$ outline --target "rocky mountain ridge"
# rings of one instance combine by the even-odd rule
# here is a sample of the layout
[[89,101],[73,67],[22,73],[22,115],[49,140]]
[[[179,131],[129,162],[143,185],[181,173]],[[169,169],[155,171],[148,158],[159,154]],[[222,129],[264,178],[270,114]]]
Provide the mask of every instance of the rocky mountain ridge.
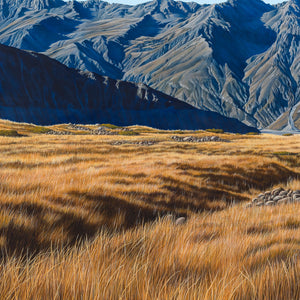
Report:
[[213,112],[202,111],[172,97],[152,89],[142,83],[138,84],[111,79],[94,73],[71,69],[60,63],[43,55],[6,46],[0,44],[0,118],[23,122],[27,122],[45,125],[61,123],[79,123],[83,124],[100,123],[111,123],[122,126],[133,125],[144,125],[164,129],[193,129],[222,128],[227,131],[234,132],[242,132],[257,131],[234,119],[230,119]]
[[63,63],[69,67],[96,73],[116,79],[143,83],[201,109],[214,111],[228,117],[236,118],[248,125],[264,128],[297,130],[299,125],[299,65],[300,1],[294,0],[272,6],[260,0],[230,0],[224,3],[211,5],[203,5],[172,0],[155,0],[135,6],[108,3],[100,0],[74,1],[64,2],[60,0],[0,0],[0,43],[22,49],[41,52]]

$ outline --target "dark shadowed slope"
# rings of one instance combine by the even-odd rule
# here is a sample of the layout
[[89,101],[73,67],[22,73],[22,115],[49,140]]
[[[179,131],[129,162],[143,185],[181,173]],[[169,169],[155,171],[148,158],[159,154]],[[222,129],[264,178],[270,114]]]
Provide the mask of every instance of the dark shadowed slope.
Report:
[[127,125],[140,124],[165,129],[191,129],[222,128],[227,131],[238,132],[245,132],[255,130],[234,119],[226,118],[216,113],[201,111],[183,102],[152,89],[143,84],[137,84],[114,80],[94,73],[78,71],[70,68],[44,55],[23,51],[0,44],[0,118],[42,124],[49,124],[70,122],[79,123],[113,123],[117,125]]
[[22,49],[41,52],[63,63],[69,67],[93,72],[119,80],[142,82],[147,85],[201,109],[214,111],[228,117],[236,118],[246,124],[260,128],[271,127],[281,128],[298,126],[296,121],[292,125],[290,121],[299,118],[299,75],[298,68],[299,60],[300,4],[299,0],[290,0],[285,3],[274,6],[267,4],[260,0],[229,0],[221,4],[205,5],[169,0],[155,0],[135,6],[108,3],[100,0],[74,1],[64,2],[60,0],[0,0],[0,43]]

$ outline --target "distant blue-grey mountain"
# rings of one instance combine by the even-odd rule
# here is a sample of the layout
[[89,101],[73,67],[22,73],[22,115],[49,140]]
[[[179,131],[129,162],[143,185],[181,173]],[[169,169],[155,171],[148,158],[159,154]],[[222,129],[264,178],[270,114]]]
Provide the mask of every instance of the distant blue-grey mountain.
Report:
[[236,118],[245,123],[260,128],[268,127],[278,129],[300,127],[299,100],[299,78],[300,4],[299,0],[290,0],[285,3],[273,6],[258,0],[230,0],[222,4],[210,5],[202,5],[171,0],[156,0],[134,6],[108,3],[100,0],[74,1],[65,2],[61,0],[0,0],[0,43],[18,48],[41,52],[59,61],[72,68],[93,72],[119,80],[141,82],[201,109],[214,111],[228,117]]
[[55,60],[44,55],[25,51],[6,46],[0,44],[0,118],[24,122],[31,122],[44,125],[69,122],[76,123],[112,123],[118,125],[145,125],[163,129],[195,129],[220,128],[232,132],[247,132],[256,130],[235,119],[230,119],[213,112],[202,111],[172,97],[154,90],[143,84],[136,84],[108,78],[94,73],[71,69]]

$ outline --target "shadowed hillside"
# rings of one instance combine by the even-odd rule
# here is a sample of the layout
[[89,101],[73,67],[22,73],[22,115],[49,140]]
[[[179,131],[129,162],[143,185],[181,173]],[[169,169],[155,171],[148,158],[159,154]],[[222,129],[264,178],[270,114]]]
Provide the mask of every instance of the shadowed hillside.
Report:
[[134,125],[145,125],[163,129],[194,129],[221,128],[230,132],[241,132],[258,131],[255,129],[247,126],[237,120],[224,117],[216,113],[199,110],[181,101],[154,90],[143,84],[137,84],[115,80],[92,73],[71,69],[56,61],[40,54],[23,51],[10,47],[0,45],[0,59],[2,63],[0,70],[0,87],[6,87],[0,89],[0,118],[23,122],[33,122],[44,125],[70,122],[75,123],[112,123],[123,126]]

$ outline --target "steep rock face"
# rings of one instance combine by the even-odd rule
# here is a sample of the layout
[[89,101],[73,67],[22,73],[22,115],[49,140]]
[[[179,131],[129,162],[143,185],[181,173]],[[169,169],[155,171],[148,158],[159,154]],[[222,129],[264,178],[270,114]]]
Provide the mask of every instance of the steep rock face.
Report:
[[128,70],[123,77],[127,80],[142,81],[154,87],[200,108],[213,110],[225,115],[238,118],[246,123],[256,125],[256,120],[243,109],[248,99],[248,87],[243,81],[244,69],[247,65],[246,60],[258,52],[262,52],[270,46],[274,38],[273,33],[260,22],[255,22],[266,12],[272,8],[258,0],[252,0],[250,8],[246,1],[232,1],[222,4],[205,7],[197,14],[191,17],[188,22],[184,22],[162,34],[158,37],[159,41],[146,40],[151,51],[142,51],[140,46],[146,39],[128,49],[129,57],[131,52],[142,52],[139,57],[127,62]]
[[282,115],[284,111],[289,110],[299,102],[299,84],[300,56],[299,52],[300,30],[300,14],[299,1],[291,0],[270,13],[264,16],[264,23],[278,34],[275,41],[267,51],[255,57],[247,66],[244,79],[250,86],[250,93],[248,102],[246,106],[246,111],[253,115],[261,122],[262,126],[267,126]]
[[62,64],[43,55],[24,51],[2,45],[0,45],[0,118],[18,121],[33,122],[39,124],[49,124],[70,122],[79,123],[103,123],[107,122],[119,125],[132,125],[137,124],[151,126],[164,129],[187,129],[222,128],[228,131],[237,132],[245,132],[255,130],[234,119],[228,119],[216,113],[201,111],[181,101],[154,90],[143,84],[136,84],[122,81],[118,81],[89,72],[85,72],[71,69]]
[[[293,120],[281,118],[284,113],[294,113],[294,109],[299,101],[299,61],[300,1],[292,0],[282,4],[271,6],[260,0],[232,0],[216,5],[201,5],[171,0],[155,0],[134,6],[108,3],[100,0],[76,1],[64,2],[60,0],[0,0],[0,43],[18,48],[41,52],[61,62],[70,67],[93,72],[120,80],[141,82],[201,109],[214,111],[226,116],[236,118],[246,124],[262,128],[269,126],[278,120]],[[293,127],[293,122],[288,121],[284,126]]]
[[[0,42],[6,45],[33,51],[42,52],[62,62],[68,66],[99,73],[117,79],[122,79],[124,74],[123,65],[126,47],[130,46],[131,42],[145,36],[153,37],[167,28],[176,25],[179,19],[186,18],[193,14],[200,6],[194,3],[183,3],[170,0],[157,0],[135,6],[116,4],[111,4],[98,0],[90,0],[82,2],[72,1],[60,5],[60,0],[54,5],[48,7],[47,11],[33,8],[34,0],[24,0],[17,0],[21,3],[14,5],[11,0],[4,0],[11,2],[7,6],[9,17],[0,26]],[[21,12],[15,13],[14,8],[18,6]],[[6,30],[1,31],[2,25]]]
[[62,0],[0,0],[0,15],[2,20],[4,19],[16,17],[20,16],[22,12],[26,11],[28,9],[37,10],[50,9],[60,7],[65,5],[65,2]]

